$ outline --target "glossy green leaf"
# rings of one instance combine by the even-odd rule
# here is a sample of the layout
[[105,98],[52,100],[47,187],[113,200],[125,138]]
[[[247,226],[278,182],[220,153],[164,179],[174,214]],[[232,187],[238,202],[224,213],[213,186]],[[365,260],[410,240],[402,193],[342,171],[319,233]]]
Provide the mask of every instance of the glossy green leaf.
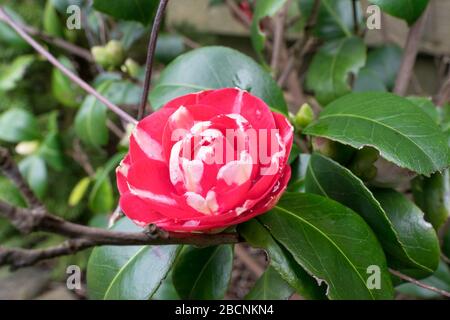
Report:
[[367,67],[363,67],[365,68],[360,69],[358,73],[357,77],[353,85],[353,92],[385,92],[389,90],[386,87],[383,82],[374,71]]
[[[332,200],[314,194],[285,193],[275,208],[259,219],[267,226],[274,238],[282,244],[293,256],[298,263],[309,273],[326,282],[328,286],[328,298],[333,299],[393,299],[393,290],[384,254],[374,234],[361,217],[349,209]],[[369,266],[379,266],[380,274],[380,289],[369,288],[370,282]]]
[[[82,101],[82,92],[78,85],[74,83],[58,69],[55,67],[52,71],[52,93],[56,100],[65,106],[74,108],[79,106]],[[70,60],[63,56],[58,59],[64,66],[70,70],[75,72],[75,68]]]
[[25,207],[27,206],[25,201],[23,197],[18,189],[10,180],[3,176],[0,176],[0,200],[8,203],[15,206],[20,207]]
[[421,16],[428,4],[429,0],[394,0],[396,1],[388,0],[369,0],[372,4],[377,5],[385,12],[391,15],[405,20],[408,24],[412,24]]
[[[445,291],[450,292],[450,270],[446,264],[441,261],[438,268],[435,273],[431,276],[420,281],[422,283]],[[405,283],[396,287],[397,292],[412,297],[422,299],[437,299],[443,297],[438,293],[418,286],[412,283]]]
[[401,48],[394,44],[387,44],[385,45],[370,51],[367,56],[367,60],[366,67],[372,71],[382,80],[384,84],[389,90],[393,89],[398,72],[400,68],[401,61],[403,53]]
[[35,193],[37,197],[42,198],[45,194],[47,190],[48,182],[48,175],[46,166],[45,162],[42,158],[38,156],[33,155],[25,158],[18,163],[19,169],[22,175],[25,179],[34,193]]
[[364,66],[366,59],[366,48],[363,42],[360,38],[352,37],[329,42],[320,48],[314,57],[308,71],[306,81],[306,85],[308,89],[314,91],[317,99],[323,106],[338,98],[350,92],[351,88],[349,83],[349,79],[352,74],[356,75],[360,68]]
[[16,88],[17,82],[21,80],[25,74],[27,69],[36,58],[32,55],[23,55],[14,59],[11,63],[2,65],[0,67],[0,91],[6,91]]
[[422,177],[418,177],[413,181],[412,188],[414,199],[417,205],[424,211],[426,220],[430,222],[437,231],[443,225],[450,215],[450,174],[448,169],[440,173],[433,174],[430,178]]
[[310,159],[310,154],[301,154],[291,166],[292,171],[291,176],[287,190],[291,192],[304,192],[305,188],[305,178],[307,169]]
[[155,58],[164,63],[168,63],[184,52],[186,48],[183,37],[178,35],[170,34],[161,34],[158,36],[158,40],[155,52]]
[[172,274],[170,272],[168,275],[163,281],[161,285],[153,296],[154,301],[155,300],[179,300],[180,298],[173,284]]
[[35,119],[34,115],[23,109],[13,108],[6,111],[0,115],[0,140],[11,142],[16,142],[33,140],[39,137],[39,133],[36,119]]
[[407,97],[407,99],[419,107],[431,117],[436,123],[440,123],[441,118],[440,115],[439,110],[434,104],[431,100],[431,99],[426,97],[410,96],[412,97]]
[[139,21],[144,24],[148,24],[152,21],[154,13],[158,5],[158,1],[152,0],[117,0],[113,1],[109,0],[94,0],[93,3],[95,9],[110,15],[118,19]]
[[245,297],[246,300],[286,300],[294,293],[294,289],[283,279],[273,267],[269,266],[263,274],[257,281],[254,286],[250,291]]
[[[107,117],[107,107],[96,99],[96,98],[90,95],[85,98],[75,118],[75,129],[76,133],[81,140],[88,145],[96,147],[103,146],[108,142],[109,132],[106,125]],[[101,94],[105,92],[111,84],[109,80],[108,82],[102,83],[98,88],[98,90]]]
[[[353,8],[352,0],[341,0],[337,1],[333,0],[321,0],[317,22],[314,27],[313,31],[316,36],[327,40],[339,38],[352,35],[354,29]],[[305,20],[310,16],[313,6],[315,0],[299,0],[300,11]],[[361,24],[363,20],[363,14],[359,3],[357,4],[358,14],[358,24]]]
[[53,4],[52,0],[47,0],[44,10],[43,19],[43,28],[45,32],[49,35],[56,37],[63,37],[64,32],[63,31],[63,26],[61,22],[56,9]]
[[272,17],[286,4],[287,0],[260,0],[255,3],[255,7],[251,25],[251,38],[252,44],[255,50],[261,61],[265,61],[262,54],[265,44],[266,40],[266,35],[261,29],[260,24],[262,19],[266,17]]
[[[166,246],[108,246],[98,247],[94,249],[90,257],[87,270],[87,282],[89,297],[92,299],[135,299],[142,300],[151,299],[160,286],[170,269],[181,247],[173,245]],[[129,219],[120,219],[112,229],[116,231],[131,232],[142,232],[142,229],[133,224]]]
[[349,170],[336,162],[319,154],[312,154],[306,177],[306,191],[328,197],[348,207],[360,215],[372,229],[378,238],[388,256],[388,262],[393,266],[402,268],[414,276],[425,276],[430,274],[436,269],[439,256],[436,234],[428,223],[423,219],[423,213],[413,206],[411,202],[394,191],[388,190],[382,193],[385,204],[391,197],[393,204],[384,208],[364,183]]
[[423,111],[418,107],[404,98],[387,93],[353,93],[336,100],[325,108],[317,121],[306,128],[303,133],[310,135],[324,137],[359,149],[365,146],[371,146],[377,149],[383,158],[401,167],[426,175],[445,168],[449,165],[449,150],[447,144],[447,139],[437,124]]
[[173,269],[172,274],[173,283],[179,295],[183,299],[222,299],[227,291],[231,276],[233,257],[233,247],[230,245],[220,245],[218,246],[212,246],[204,248],[197,248],[190,246],[183,249]]
[[249,57],[239,52],[229,48],[221,47],[204,47],[181,55],[165,68],[150,95],[150,99],[154,108],[157,109],[161,107],[166,103],[176,97],[190,93],[208,89],[216,89],[228,87],[236,87],[247,90],[262,99],[271,107],[287,115],[287,107],[282,92],[273,79],[266,71]]
[[[325,298],[325,291],[319,285],[315,279],[311,276],[295,261],[290,253],[276,242],[268,230],[256,219],[251,220],[238,226],[238,231],[251,246],[262,248],[266,251],[270,259],[270,266],[280,274],[281,278],[290,285],[282,287],[290,287],[294,288],[296,292],[305,298],[315,300]],[[263,278],[261,281],[265,281]]]

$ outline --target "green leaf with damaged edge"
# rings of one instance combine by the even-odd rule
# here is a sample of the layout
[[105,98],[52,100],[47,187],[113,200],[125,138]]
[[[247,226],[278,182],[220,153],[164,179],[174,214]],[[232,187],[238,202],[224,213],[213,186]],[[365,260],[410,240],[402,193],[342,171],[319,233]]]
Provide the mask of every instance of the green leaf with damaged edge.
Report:
[[350,38],[345,38],[326,43],[325,45],[321,47],[314,57],[309,68],[306,79],[306,85],[308,89],[314,91],[318,102],[325,105],[338,98],[350,92],[351,88],[349,82],[349,75],[358,73],[359,69],[363,67],[366,61],[366,48],[363,41],[360,38],[352,37]]
[[290,253],[276,242],[268,230],[256,219],[251,220],[238,226],[238,233],[252,246],[262,248],[266,251],[270,259],[270,266],[280,274],[281,278],[289,284],[298,294],[307,299],[316,300],[325,298],[325,290],[319,287],[317,281],[304,270],[294,259]]
[[[380,203],[362,181],[349,170],[336,162],[319,154],[312,154],[306,177],[306,191],[328,197],[350,208],[360,215],[372,229],[378,238],[388,256],[388,263],[394,267],[399,268],[410,275],[423,277],[431,274],[436,269],[439,258],[439,249],[436,235],[432,228],[423,218],[423,213],[412,205],[408,199],[399,196],[395,191],[386,191],[385,198],[392,197],[396,202],[397,208],[393,209],[391,205],[384,209]],[[397,216],[401,214],[401,220]]]
[[14,59],[11,63],[5,64],[0,65],[0,90],[5,91],[11,90],[15,88],[17,84],[17,82],[21,80],[25,74],[27,69],[35,59],[35,56],[31,55],[23,55]]
[[172,276],[173,284],[181,299],[194,299],[199,300],[222,299],[225,295],[230,281],[233,261],[233,245],[220,245],[218,246],[211,246],[203,248],[196,248],[192,246],[185,246],[182,251],[172,271]]
[[[87,284],[89,297],[92,299],[113,299],[142,300],[151,299],[160,286],[162,282],[167,275],[181,247],[174,245],[167,245],[165,246],[108,246],[98,247],[94,249],[90,257],[87,270]],[[122,219],[111,229],[115,231],[130,232],[142,232],[142,229],[137,226],[128,219]]]
[[269,266],[263,274],[257,281],[253,287],[250,291],[245,297],[246,300],[286,300],[294,293],[294,289],[284,280],[272,266]]
[[13,143],[23,141],[27,141],[34,140],[39,138],[38,124],[33,114],[32,114],[26,110],[17,108],[13,108],[6,111],[0,115],[0,140]]
[[397,17],[406,21],[410,26],[421,16],[428,4],[429,0],[394,0],[396,1],[388,0],[369,0],[370,3],[377,5],[385,12],[393,16]]
[[444,170],[449,164],[449,151],[446,138],[439,126],[421,109],[406,99],[389,93],[352,93],[337,100],[328,105],[320,115],[319,119],[306,128],[303,133],[309,135],[327,138],[359,149],[365,146],[371,146],[377,149],[383,158],[399,166],[427,176],[436,171]]
[[[108,142],[109,132],[106,125],[107,117],[107,107],[96,99],[94,96],[89,95],[85,99],[75,118],[75,129],[76,133],[81,140],[88,145],[94,147],[99,147],[104,145]],[[111,84],[111,81],[107,81],[98,86],[97,90],[102,94],[106,91]]]
[[110,15],[118,19],[138,21],[146,25],[150,23],[153,19],[154,13],[158,5],[158,1],[152,0],[113,0],[115,1],[107,0],[94,0],[93,3],[94,8],[97,10]]
[[287,0],[260,0],[255,3],[255,7],[250,30],[251,30],[251,38],[252,44],[260,60],[264,62],[263,52],[266,40],[266,34],[261,30],[260,25],[261,20],[266,17],[273,17],[279,10],[283,8]]
[[205,47],[193,50],[178,57],[170,64],[165,68],[150,95],[151,104],[155,109],[159,109],[166,103],[176,97],[186,94],[209,89],[216,89],[230,87],[237,87],[246,90],[262,99],[271,107],[279,112],[287,115],[287,106],[281,90],[273,79],[271,75],[253,60],[249,57],[235,50],[224,47],[215,46],[211,47]]
[[[296,261],[309,273],[320,279],[324,280],[328,286],[328,298],[333,299],[393,299],[393,289],[384,254],[378,241],[372,231],[360,216],[337,202],[314,194],[285,193],[275,208],[259,218],[270,231],[273,237],[285,247],[293,256]],[[367,268],[373,265],[380,267],[380,289],[368,289],[369,276]]]

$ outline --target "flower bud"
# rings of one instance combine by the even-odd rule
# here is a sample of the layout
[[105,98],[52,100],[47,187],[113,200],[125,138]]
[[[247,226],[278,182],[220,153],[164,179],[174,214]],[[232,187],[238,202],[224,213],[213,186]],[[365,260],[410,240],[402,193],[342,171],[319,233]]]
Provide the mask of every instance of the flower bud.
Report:
[[109,66],[108,55],[105,48],[100,46],[95,46],[91,48],[91,52],[96,63],[97,63],[104,68],[108,68]]
[[310,105],[306,103],[300,107],[300,108],[294,119],[295,123],[295,124],[298,128],[302,129],[309,125],[314,119],[314,113]]
[[15,150],[18,154],[26,156],[27,155],[29,155],[33,153],[38,149],[40,144],[39,141],[35,140],[33,141],[23,141],[16,145]]
[[355,156],[352,162],[349,166],[349,168],[353,173],[359,177],[364,180],[370,180],[374,178],[377,174],[377,169],[374,164],[377,160],[379,156],[379,152],[375,149],[370,147],[365,147],[357,151]]
[[138,77],[140,69],[140,68],[139,64],[134,61],[133,59],[129,58],[128,57],[123,65],[122,64],[121,70],[126,73],[133,77]]
[[105,47],[106,53],[108,60],[110,66],[114,68],[115,67],[119,67],[123,62],[125,58],[125,52],[123,47],[120,41],[114,40],[112,40],[108,42],[108,43]]

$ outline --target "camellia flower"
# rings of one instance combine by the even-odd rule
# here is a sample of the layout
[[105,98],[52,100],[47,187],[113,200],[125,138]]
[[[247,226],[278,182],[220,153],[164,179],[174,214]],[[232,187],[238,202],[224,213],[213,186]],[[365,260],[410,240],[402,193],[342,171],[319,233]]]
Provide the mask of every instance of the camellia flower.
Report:
[[293,140],[293,129],[285,116],[271,111],[263,101],[247,92],[236,88],[215,89],[182,96],[171,101],[162,108],[140,121],[130,136],[130,151],[117,169],[117,181],[120,194],[120,207],[127,216],[139,225],[155,224],[168,231],[194,231],[219,229],[240,223],[269,210],[275,205],[285,188],[290,177],[290,167],[287,163]]

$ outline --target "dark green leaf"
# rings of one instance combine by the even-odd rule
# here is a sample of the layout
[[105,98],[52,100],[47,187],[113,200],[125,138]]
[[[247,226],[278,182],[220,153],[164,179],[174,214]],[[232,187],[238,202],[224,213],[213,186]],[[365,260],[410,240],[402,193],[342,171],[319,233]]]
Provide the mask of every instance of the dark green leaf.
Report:
[[157,48],[156,46],[155,56],[158,60],[164,63],[168,63],[184,52],[186,49],[183,38],[179,35],[167,34],[162,34],[158,36]]
[[[81,104],[82,100],[82,94],[81,90],[78,85],[75,84],[57,68],[54,68],[52,72],[52,93],[56,100],[65,106],[70,107],[77,107]],[[70,70],[75,72],[75,68],[70,60],[63,56],[58,59],[64,66]]]
[[[108,142],[109,132],[106,125],[107,115],[107,107],[96,99],[96,98],[90,95],[85,98],[83,103],[75,118],[75,131],[81,140],[88,145],[96,147],[103,146]],[[98,91],[103,94],[108,89],[112,82],[108,81],[108,82],[103,83],[98,87]]]
[[[317,22],[314,28],[314,34],[321,38],[329,40],[351,35],[354,28],[353,9],[352,0],[341,0],[337,1],[333,0],[321,0],[321,3],[317,20]],[[301,12],[305,20],[310,16],[313,6],[315,0],[300,0],[299,3]],[[358,24],[361,24],[363,20],[363,14],[359,3],[357,4],[358,16]]]
[[46,192],[47,188],[48,180],[47,169],[44,160],[38,156],[33,155],[27,157],[20,161],[18,165],[21,173],[29,185],[32,190],[36,195],[37,197],[42,198]]
[[39,133],[36,120],[33,115],[29,112],[23,109],[13,108],[5,112],[0,115],[0,140],[11,142],[16,142],[33,140],[39,138]]
[[0,200],[4,201],[12,205],[19,207],[26,207],[26,203],[17,187],[9,180],[3,176],[0,176]]
[[367,67],[363,67],[359,72],[353,86],[353,92],[384,92],[388,91],[382,80],[378,76],[374,71]]
[[153,297],[154,300],[179,300],[180,298],[173,284],[172,275],[170,272],[167,277],[163,281],[161,285]]
[[313,300],[322,299],[325,297],[323,288],[320,288],[316,280],[300,267],[289,252],[278,244],[273,238],[270,233],[260,222],[255,219],[251,220],[238,226],[238,231],[251,246],[263,248],[267,253],[270,258],[270,264],[273,269],[277,271],[286,282],[299,294],[304,298]]
[[288,191],[295,192],[304,192],[304,184],[305,180],[306,172],[310,159],[310,154],[300,154],[296,161],[291,165],[292,172],[288,187]]
[[394,1],[390,0],[368,0],[373,4],[377,5],[385,12],[393,16],[403,19],[411,25],[421,16],[428,4],[429,0],[398,0]]
[[251,40],[254,48],[261,61],[264,61],[262,53],[265,45],[266,38],[266,34],[261,30],[260,25],[261,20],[266,17],[271,17],[275,15],[285,4],[287,0],[260,0],[255,3],[255,8],[252,21],[251,28]]
[[392,44],[387,44],[369,52],[367,58],[366,68],[370,69],[372,71],[382,80],[384,84],[389,90],[393,88],[395,83],[396,78],[399,71],[403,52],[401,48],[396,45]]
[[[22,38],[11,28],[5,23],[0,21],[0,44],[6,45],[15,49],[23,50],[29,48],[29,44]],[[7,6],[3,6],[8,15],[15,21],[20,23],[24,23],[23,19],[15,12]]]
[[352,37],[338,40],[326,43],[317,53],[314,57],[307,73],[306,84],[307,88],[314,91],[317,99],[323,106],[351,91],[349,83],[349,78],[352,74],[356,75],[360,68],[364,66],[366,59],[366,48],[363,42],[360,38]]
[[[275,208],[260,218],[269,229],[275,239],[281,243],[293,256],[298,263],[309,273],[326,282],[328,286],[328,298],[333,299],[393,299],[393,290],[384,254],[375,236],[362,218],[349,209],[334,201],[323,197],[311,194],[285,193]],[[368,289],[370,277],[367,269],[371,266],[379,267],[380,285],[379,289]]]
[[230,245],[221,245],[217,246],[212,246],[204,248],[197,248],[189,246],[184,248],[173,269],[172,274],[173,283],[178,293],[182,299],[196,299],[200,300],[207,299],[222,299],[227,291],[231,276],[233,257],[233,247]]
[[412,102],[419,107],[431,117],[436,123],[440,123],[440,115],[438,109],[431,100],[430,98],[422,97],[417,97],[413,96],[411,97],[407,97],[408,100]]
[[158,5],[158,1],[152,0],[117,0],[113,1],[109,0],[94,0],[93,4],[95,9],[110,15],[118,19],[139,21],[144,24],[148,24],[152,21],[154,13]]
[[[94,249],[89,260],[87,271],[87,278],[88,292],[91,299],[150,299],[156,292],[169,271],[181,247],[173,245],[165,246],[108,246],[98,247]],[[141,232],[142,230],[127,219],[121,219],[112,229],[116,231],[131,232]]]
[[65,164],[63,152],[59,135],[56,133],[49,133],[44,140],[40,146],[38,153],[47,163],[51,167],[56,170],[60,170],[64,169]]
[[0,91],[7,91],[15,88],[18,81],[22,79],[27,69],[36,58],[32,55],[23,55],[14,59],[11,63],[0,66]]
[[374,231],[388,256],[388,262],[396,267],[400,264],[412,276],[425,276],[430,274],[436,269],[439,255],[436,235],[429,224],[423,219],[423,215],[410,201],[393,191],[385,191],[383,199],[393,199],[395,205],[386,206],[386,212],[380,203],[367,188],[362,181],[349,170],[330,159],[318,154],[312,154],[306,177],[306,192],[310,192],[325,196],[337,201],[350,208],[360,215]]
[[428,175],[436,171],[441,170],[449,165],[449,151],[447,145],[447,139],[440,129],[427,114],[418,107],[404,98],[387,93],[353,93],[339,99],[330,104],[321,114],[318,120],[305,129],[304,133],[310,135],[324,137],[359,149],[365,146],[371,146],[377,149],[383,158],[401,167],[406,168],[421,174]]
[[287,107],[282,92],[273,79],[266,71],[249,57],[239,52],[229,48],[221,47],[205,47],[191,51],[180,56],[165,68],[150,96],[152,106],[156,109],[160,108],[166,103],[176,97],[190,93],[208,89],[216,89],[228,87],[236,87],[247,90],[262,99],[271,107],[287,115]]
[[257,281],[251,291],[246,295],[245,300],[286,300],[294,293],[294,289],[283,279],[273,267],[269,266],[263,274]]
[[64,32],[63,30],[63,26],[61,22],[55,7],[54,8],[53,1],[51,0],[47,0],[44,11],[43,20],[43,26],[44,32],[48,34],[49,35],[56,37],[63,37]]

